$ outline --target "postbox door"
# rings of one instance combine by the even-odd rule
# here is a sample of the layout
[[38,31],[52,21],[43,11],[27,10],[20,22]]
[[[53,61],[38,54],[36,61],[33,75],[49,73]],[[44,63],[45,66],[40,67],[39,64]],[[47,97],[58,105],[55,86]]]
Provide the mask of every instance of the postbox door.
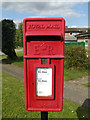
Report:
[[[63,75],[63,59],[56,59],[56,60],[52,58],[51,60],[50,58],[50,65],[48,64],[43,65],[40,63],[40,59],[27,59],[27,86],[28,89],[27,90],[28,95],[27,99],[28,97],[27,102],[28,100],[27,105],[28,110],[38,110],[36,109],[37,107],[39,111],[40,110],[42,109],[47,111],[51,109],[52,107],[52,112],[54,107],[54,111],[61,111],[59,110],[63,109],[58,107],[62,106],[62,96],[63,88],[62,90],[63,81],[62,83]],[[40,93],[37,97],[37,77],[36,75],[37,71],[36,71],[38,67],[39,69],[46,68],[51,68],[52,70],[52,95],[50,96],[46,95],[48,96],[40,96]],[[38,89],[39,91],[38,92],[41,90],[39,89]],[[37,65],[35,64],[36,62],[37,64]]]

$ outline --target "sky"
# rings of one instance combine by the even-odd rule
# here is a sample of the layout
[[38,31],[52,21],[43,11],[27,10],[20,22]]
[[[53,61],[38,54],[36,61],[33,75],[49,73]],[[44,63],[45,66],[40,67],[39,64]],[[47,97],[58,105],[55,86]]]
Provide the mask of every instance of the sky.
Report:
[[[18,0],[12,0],[12,2],[9,1],[11,0],[3,0],[3,2],[1,1],[0,7],[0,11],[2,11],[2,17],[1,15],[0,19],[13,19],[13,20],[17,25],[22,21],[23,21],[24,18],[31,17],[62,17],[64,18],[66,22],[65,23],[66,26],[71,27],[88,27],[88,0],[77,0],[79,1],[75,0],[72,0],[72,2],[69,0],[64,1],[66,0],[63,1],[63,2],[60,0],[49,0],[49,3],[48,0],[42,0],[42,2],[41,2],[37,0],[36,1],[34,0],[26,0],[22,1]],[[32,1],[34,2],[31,2]],[[84,2],[81,2],[82,1]]]

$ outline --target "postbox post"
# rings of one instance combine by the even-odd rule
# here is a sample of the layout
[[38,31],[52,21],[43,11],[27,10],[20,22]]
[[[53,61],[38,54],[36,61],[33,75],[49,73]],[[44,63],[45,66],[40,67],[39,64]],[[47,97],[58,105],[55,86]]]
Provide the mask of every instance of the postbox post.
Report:
[[48,112],[44,111],[41,111],[41,120],[48,120]]
[[[48,120],[48,112],[46,111],[41,111],[41,120]],[[47,59],[41,59],[41,64],[47,64]]]

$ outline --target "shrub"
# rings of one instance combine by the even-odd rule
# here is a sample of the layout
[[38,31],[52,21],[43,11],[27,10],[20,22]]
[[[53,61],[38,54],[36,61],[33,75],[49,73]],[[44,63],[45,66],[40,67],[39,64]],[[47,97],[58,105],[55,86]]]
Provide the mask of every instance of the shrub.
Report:
[[77,46],[73,45],[75,46],[66,46],[65,49],[65,59],[64,64],[65,62],[65,67],[68,69],[76,69],[74,68],[79,69],[85,69],[83,68],[87,69],[88,67],[88,58],[87,57],[85,48],[81,46]]

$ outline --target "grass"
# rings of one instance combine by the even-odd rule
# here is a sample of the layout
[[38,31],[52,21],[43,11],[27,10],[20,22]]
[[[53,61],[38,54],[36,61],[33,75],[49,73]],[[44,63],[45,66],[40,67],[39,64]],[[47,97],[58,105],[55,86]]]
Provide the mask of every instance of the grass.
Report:
[[8,55],[3,55],[2,58],[2,62],[4,62],[16,65],[20,67],[23,67],[23,51],[19,51],[21,52],[16,52],[16,53],[18,57],[16,60],[11,60],[11,59],[6,56]]
[[87,87],[90,87],[90,82],[87,82],[89,83],[83,84],[83,85]]
[[[65,67],[64,69],[64,80],[71,80],[75,79],[85,76],[89,75],[88,74],[88,70],[81,70],[83,71],[72,69],[74,70],[67,70]],[[18,52],[16,53],[18,57],[17,60],[12,60],[8,58],[7,57],[6,55],[2,56],[3,62],[6,58],[6,62],[9,63],[11,63],[20,67],[23,67],[23,51]]]
[[18,46],[14,49],[22,49],[23,47]]
[[[3,118],[40,118],[41,114],[42,113],[38,112],[34,111],[35,112],[30,111],[26,111],[24,107],[24,81],[20,80],[5,73],[3,73],[2,76],[3,80],[2,78],[3,83],[2,86],[3,84],[2,95],[2,114]],[[77,119],[82,118],[87,118],[88,116],[88,112],[87,110],[72,102],[68,101],[65,98],[63,101],[63,110],[60,112],[48,112],[49,119],[50,118],[79,118]]]
[[0,120],[2,117],[2,73],[0,69]]
[[82,71],[78,70],[74,70],[76,69],[71,70],[67,69],[64,68],[64,80],[71,80],[83,77],[83,76],[87,76],[88,74],[88,70],[80,70]]

